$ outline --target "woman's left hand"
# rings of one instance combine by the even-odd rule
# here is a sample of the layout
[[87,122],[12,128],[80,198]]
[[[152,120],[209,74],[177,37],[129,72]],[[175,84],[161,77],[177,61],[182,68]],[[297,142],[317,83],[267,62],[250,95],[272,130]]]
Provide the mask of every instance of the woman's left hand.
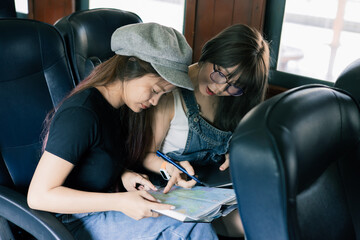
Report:
[[226,154],[225,155],[225,162],[218,168],[222,171],[226,170],[229,166],[229,153],[228,153]]
[[147,175],[143,174],[141,174],[128,170],[127,170],[122,174],[121,178],[123,183],[124,188],[128,191],[147,190],[151,190],[149,189],[156,191],[157,189],[149,180]]

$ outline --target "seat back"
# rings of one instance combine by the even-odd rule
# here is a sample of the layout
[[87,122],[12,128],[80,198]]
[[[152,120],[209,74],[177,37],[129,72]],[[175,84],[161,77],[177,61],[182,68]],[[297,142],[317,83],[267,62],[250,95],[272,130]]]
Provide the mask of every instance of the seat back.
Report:
[[335,87],[343,89],[347,91],[351,94],[360,102],[360,59],[357,59],[357,60],[353,62],[343,70],[343,71],[339,76],[336,81],[334,85]]
[[92,69],[99,63],[108,59],[114,55],[114,53],[111,49],[110,42],[112,33],[119,27],[129,24],[138,23],[142,22],[141,18],[134,13],[117,9],[100,8],[102,9],[94,9],[75,12],[68,16],[63,17],[54,24],[59,30],[63,36],[65,40],[74,74],[76,83],[78,83],[89,75]]
[[0,184],[26,192],[36,166],[39,160],[41,147],[41,134],[43,127],[43,122],[47,113],[66,95],[75,87],[62,37],[54,26],[33,20],[12,18],[14,19],[0,19],[0,32],[5,33],[0,35],[0,75]]
[[360,198],[360,156],[359,152],[360,132],[360,115],[358,102],[344,91],[320,85],[308,85],[284,92],[264,102],[253,109],[242,119],[234,133],[230,146],[230,167],[232,178],[237,196],[239,209],[247,239],[251,240],[274,239],[318,239],[355,239],[356,234],[355,225],[360,216],[359,206]]

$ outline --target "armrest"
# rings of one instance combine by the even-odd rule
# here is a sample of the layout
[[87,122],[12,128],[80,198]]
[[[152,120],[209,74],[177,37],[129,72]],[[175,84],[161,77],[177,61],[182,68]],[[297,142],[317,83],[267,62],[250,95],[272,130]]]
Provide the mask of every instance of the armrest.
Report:
[[51,239],[66,240],[73,240],[74,238],[71,234],[65,227],[56,217],[51,214],[47,212],[40,211],[34,210],[29,208],[27,204],[26,198],[24,195],[4,186],[0,186],[0,216],[1,216],[33,235],[37,239],[42,239],[47,240]]

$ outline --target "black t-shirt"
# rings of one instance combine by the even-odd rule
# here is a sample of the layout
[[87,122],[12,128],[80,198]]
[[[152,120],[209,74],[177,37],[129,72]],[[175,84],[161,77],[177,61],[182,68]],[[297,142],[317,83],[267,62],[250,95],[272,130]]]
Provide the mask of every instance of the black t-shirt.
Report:
[[119,110],[112,107],[96,88],[90,88],[74,95],[65,101],[56,112],[51,124],[49,134],[48,141],[45,150],[75,165],[74,168],[66,180],[64,185],[75,189],[98,192],[108,192],[113,187],[118,176],[122,172],[124,141],[125,137],[120,135],[120,117]]

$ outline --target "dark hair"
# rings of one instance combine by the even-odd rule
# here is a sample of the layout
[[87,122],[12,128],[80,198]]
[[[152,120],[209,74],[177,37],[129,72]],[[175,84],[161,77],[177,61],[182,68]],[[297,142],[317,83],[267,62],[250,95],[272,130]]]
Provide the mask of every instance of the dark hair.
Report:
[[200,65],[206,62],[209,62],[220,66],[226,68],[237,66],[236,70],[228,77],[241,75],[233,85],[244,88],[245,94],[240,97],[225,96],[220,96],[215,116],[214,125],[222,130],[233,131],[243,116],[252,108],[264,100],[267,88],[267,81],[269,73],[270,58],[269,47],[268,43],[262,36],[260,32],[255,29],[243,24],[236,24],[225,29],[206,43],[203,48],[199,62]]
[[[141,77],[147,74],[154,74],[160,76],[150,64],[135,57],[123,56],[115,55],[108,60],[96,66],[89,76],[78,84],[71,92],[68,96],[63,99],[61,103],[48,114],[45,120],[43,134],[43,145],[42,150],[44,151],[46,146],[51,122],[56,111],[66,99],[88,88],[99,86],[105,86],[116,81],[128,81],[135,78]],[[135,113],[124,104],[120,109],[119,113],[120,113],[119,119],[122,125],[121,134],[127,137],[124,149],[126,152],[126,167],[136,166],[136,164],[143,160],[145,156],[145,152],[142,147],[149,145],[152,135],[151,125],[147,111],[143,111],[139,113]]]

